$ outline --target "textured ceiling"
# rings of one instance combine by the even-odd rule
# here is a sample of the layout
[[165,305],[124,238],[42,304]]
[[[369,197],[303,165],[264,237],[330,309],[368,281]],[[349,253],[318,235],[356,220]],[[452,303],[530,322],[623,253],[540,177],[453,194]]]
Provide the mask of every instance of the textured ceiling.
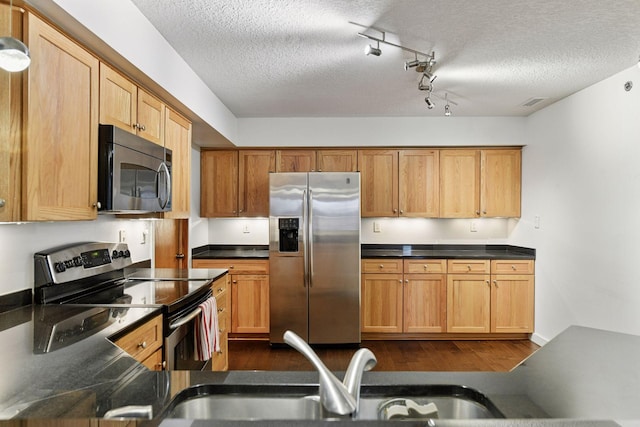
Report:
[[[523,116],[629,67],[637,62],[640,51],[640,0],[273,0],[131,0],[229,109],[238,117],[442,116],[445,92],[457,105],[451,105],[453,114],[459,116]],[[419,72],[403,70],[404,61],[414,59],[413,54],[381,43],[381,57],[363,55],[369,40],[356,36],[359,31],[381,38],[380,32],[352,25],[350,21],[386,31],[386,40],[423,52],[434,51],[436,59],[434,89],[436,108],[428,110],[424,101],[425,93],[418,90]],[[532,108],[521,105],[532,98],[546,98]]]

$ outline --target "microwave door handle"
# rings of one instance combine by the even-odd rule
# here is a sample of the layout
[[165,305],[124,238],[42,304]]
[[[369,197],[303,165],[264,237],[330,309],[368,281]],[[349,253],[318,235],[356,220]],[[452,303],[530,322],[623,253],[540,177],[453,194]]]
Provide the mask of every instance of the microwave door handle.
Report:
[[168,205],[171,194],[171,179],[170,175],[169,170],[165,162],[164,163],[163,161],[158,169],[157,173],[160,174],[162,168],[164,170],[166,178],[165,181],[166,185],[165,188],[166,188],[165,192],[166,198],[164,202],[165,203],[162,203],[162,199],[160,199],[161,204],[161,208],[163,209]]

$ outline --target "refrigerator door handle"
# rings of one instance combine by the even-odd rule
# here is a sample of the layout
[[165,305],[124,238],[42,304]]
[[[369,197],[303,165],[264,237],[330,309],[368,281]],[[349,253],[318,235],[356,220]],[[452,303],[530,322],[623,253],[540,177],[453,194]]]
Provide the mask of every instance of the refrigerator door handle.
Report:
[[307,244],[309,255],[309,261],[308,265],[309,273],[309,287],[313,286],[314,269],[313,240],[313,194],[311,189],[309,189],[308,202],[308,221],[306,226],[308,231],[308,244]]
[[302,208],[303,220],[302,218],[303,228],[302,233],[303,245],[302,243],[304,271],[303,285],[306,289],[309,278],[309,255],[307,251],[308,223],[308,207],[307,190],[304,189],[302,199],[303,204]]

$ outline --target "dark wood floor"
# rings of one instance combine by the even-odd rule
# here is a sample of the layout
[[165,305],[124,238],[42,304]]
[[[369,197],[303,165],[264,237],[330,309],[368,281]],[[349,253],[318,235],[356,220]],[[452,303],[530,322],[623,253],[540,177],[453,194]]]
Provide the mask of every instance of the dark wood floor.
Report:
[[[383,371],[509,371],[539,348],[536,344],[526,340],[517,341],[363,341],[361,347],[369,348],[376,356],[378,362],[374,370]],[[289,347],[279,347],[271,348],[268,341],[238,341],[234,340],[229,342],[229,370],[296,370],[300,371],[313,370],[312,366],[301,354]],[[313,348],[330,370],[337,371],[345,370],[356,348],[334,348],[321,347]]]

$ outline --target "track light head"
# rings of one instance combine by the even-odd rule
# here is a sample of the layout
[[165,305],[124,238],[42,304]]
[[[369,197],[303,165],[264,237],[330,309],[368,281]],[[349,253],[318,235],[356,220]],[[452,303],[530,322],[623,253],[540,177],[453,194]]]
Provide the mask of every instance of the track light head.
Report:
[[410,70],[408,69],[416,67],[421,64],[420,63],[416,58],[416,60],[408,61],[407,60],[404,64],[404,67],[405,71]]
[[365,47],[365,55],[369,55],[380,56],[381,54],[382,53],[380,48],[379,47],[379,43],[378,41],[377,47],[374,47],[370,45],[370,44]]
[[435,105],[430,99],[430,96],[426,96],[428,97],[425,97],[425,102],[427,105],[428,109],[433,109]]

